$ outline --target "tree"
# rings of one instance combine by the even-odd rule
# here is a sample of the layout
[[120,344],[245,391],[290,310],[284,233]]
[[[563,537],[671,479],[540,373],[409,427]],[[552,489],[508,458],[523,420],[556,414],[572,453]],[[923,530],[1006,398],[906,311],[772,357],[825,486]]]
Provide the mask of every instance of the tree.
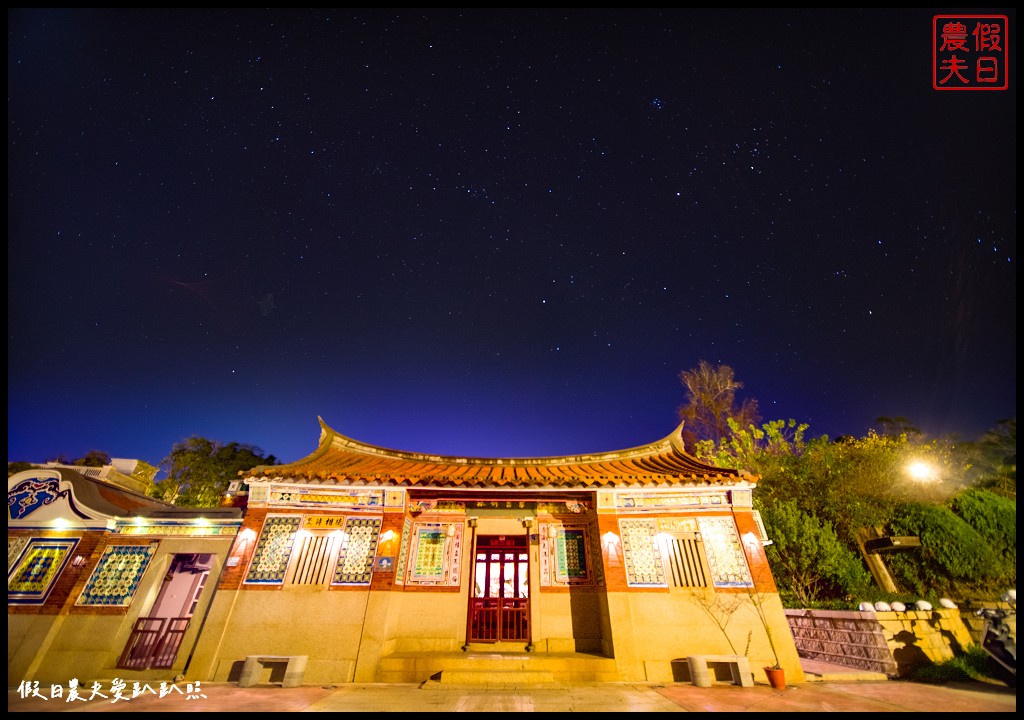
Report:
[[[818,599],[844,599],[863,588],[867,574],[861,560],[860,533],[869,528],[920,537],[932,545],[918,554],[893,556],[894,578],[916,592],[988,592],[998,583],[1015,583],[1015,527],[1016,433],[1015,418],[1002,420],[977,443],[966,443],[952,436],[930,440],[905,417],[880,417],[865,437],[805,438],[808,425],[792,420],[775,420],[759,425],[742,417],[756,412],[756,403],[736,407],[735,390],[742,387],[728,366],[715,367],[702,360],[699,367],[679,374],[688,391],[688,403],[678,410],[689,428],[688,446],[699,460],[720,466],[743,470],[759,478],[754,500],[776,545],[767,554],[778,585],[788,599],[803,605]],[[1001,503],[989,494],[962,494],[969,486],[1009,499]],[[963,560],[964,553],[987,557],[981,566]],[[928,467],[927,474],[913,475],[910,467]],[[940,541],[942,527],[948,542]]]
[[[886,524],[899,504],[910,501],[921,501],[936,504],[944,502],[961,489],[965,469],[959,462],[952,445],[944,441],[927,441],[921,436],[884,436],[870,431],[865,437],[844,442],[831,442],[824,436],[809,443],[800,459],[802,486],[798,489],[801,507],[806,511],[832,523],[840,537],[852,547],[856,547],[856,539],[861,529]],[[913,462],[932,468],[932,475],[924,480],[914,480],[907,470]],[[781,489],[776,478],[774,490],[778,493]]]
[[[728,626],[734,616],[744,603],[742,595],[718,593],[712,588],[706,592],[696,592],[692,597],[695,603],[705,612],[709,619],[722,633],[734,655],[740,654],[727,631]],[[748,638],[748,646],[742,654],[746,654],[749,649],[749,636]]]
[[168,476],[154,486],[153,496],[180,506],[191,507],[215,507],[219,505],[230,482],[238,478],[239,473],[260,465],[276,465],[276,458],[272,455],[264,457],[260,448],[235,442],[226,444],[192,435],[189,439],[174,445],[170,455],[162,461],[161,468]]
[[102,467],[111,464],[111,458],[109,454],[105,452],[97,450],[91,450],[84,456],[76,460],[72,464],[77,466],[94,467]]
[[[813,599],[842,599],[855,591],[864,576],[857,535],[865,528],[885,528],[896,516],[898,507],[913,500],[940,507],[964,488],[968,466],[959,444],[950,439],[928,440],[922,435],[879,435],[873,431],[863,438],[844,437],[832,442],[827,436],[805,440],[806,424],[779,420],[742,428],[730,419],[730,436],[717,444],[710,440],[697,443],[694,455],[713,464],[745,470],[760,479],[753,499],[778,547],[768,549],[769,564],[787,601],[802,604]],[[799,516],[813,517],[819,525],[832,528],[837,544],[845,547],[858,562],[842,561],[812,582],[802,552],[812,557],[821,551],[823,558],[838,558],[836,547],[824,533],[813,534],[806,521],[796,521]],[[914,481],[907,472],[909,462],[924,461],[934,470],[926,482]],[[923,582],[911,581],[910,586],[923,587]],[[791,518],[793,506],[800,512]],[[800,548],[800,542],[814,543]]]
[[774,420],[757,427],[752,423],[744,427],[731,417],[728,421],[729,437],[720,441],[705,440],[695,443],[693,453],[697,458],[720,466],[743,470],[759,476],[771,476],[794,471],[794,464],[803,454],[808,446],[804,436],[809,425],[792,420]]
[[840,597],[851,598],[862,593],[872,582],[861,560],[836,534],[831,524],[799,509],[795,501],[789,500],[775,505],[763,518],[769,537],[774,541],[767,549],[767,554],[782,594],[790,596],[802,608],[823,599]]
[[878,426],[876,430],[877,434],[884,436],[891,436],[898,437],[904,435],[920,435],[921,431],[907,418],[900,416],[893,418],[884,416],[877,418],[875,422]]
[[680,378],[687,391],[687,403],[678,409],[679,415],[684,424],[684,440],[690,445],[699,440],[709,440],[718,443],[729,436],[729,419],[733,420],[741,427],[758,424],[759,420],[757,399],[747,399],[737,408],[736,391],[744,385],[735,379],[733,368],[727,365],[713,366],[705,360],[700,360],[698,367],[682,371]]
[[[833,442],[825,435],[805,441],[806,424],[776,419],[761,426],[738,427],[732,420],[730,437],[717,445],[708,441],[696,444],[696,457],[726,467],[741,469],[760,477],[755,499],[760,509],[769,510],[781,502],[794,501],[801,510],[831,524],[842,541],[852,548],[857,548],[857,535],[861,528],[886,524],[899,503],[915,500],[943,503],[963,488],[966,466],[954,443],[947,441],[929,441],[920,436],[883,436],[871,431],[864,438],[845,437]],[[936,471],[930,482],[915,482],[908,477],[907,465],[914,460],[927,462]]]
[[975,443],[966,445],[965,450],[969,456],[972,469],[973,485],[1014,500],[1016,495],[1016,418],[1002,419]]

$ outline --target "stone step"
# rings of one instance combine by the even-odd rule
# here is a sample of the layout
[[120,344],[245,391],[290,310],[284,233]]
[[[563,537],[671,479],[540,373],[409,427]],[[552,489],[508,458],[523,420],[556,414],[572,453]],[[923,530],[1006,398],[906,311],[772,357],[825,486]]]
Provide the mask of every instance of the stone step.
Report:
[[576,682],[614,682],[620,680],[615,659],[578,653],[482,653],[466,652],[452,653],[404,652],[381,657],[378,666],[378,681],[391,683],[430,682],[446,685],[546,685]]
[[545,686],[557,684],[552,671],[542,670],[503,670],[493,671],[452,669],[454,670],[444,670],[431,677],[431,681],[447,686],[451,685],[462,686],[512,686],[516,687],[529,686]]

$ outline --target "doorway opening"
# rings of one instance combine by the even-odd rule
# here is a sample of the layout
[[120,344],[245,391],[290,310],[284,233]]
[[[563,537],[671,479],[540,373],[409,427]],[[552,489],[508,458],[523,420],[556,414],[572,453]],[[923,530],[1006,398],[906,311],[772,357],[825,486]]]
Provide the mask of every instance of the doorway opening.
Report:
[[486,535],[477,537],[473,574],[473,590],[470,597],[467,642],[493,643],[504,641],[530,641],[529,574],[529,540],[527,535]]
[[213,555],[180,553],[174,555],[157,597],[150,611],[136,620],[128,641],[117,663],[117,668],[138,670],[151,669],[167,669],[172,667],[190,621],[198,606],[200,597],[209,577]]

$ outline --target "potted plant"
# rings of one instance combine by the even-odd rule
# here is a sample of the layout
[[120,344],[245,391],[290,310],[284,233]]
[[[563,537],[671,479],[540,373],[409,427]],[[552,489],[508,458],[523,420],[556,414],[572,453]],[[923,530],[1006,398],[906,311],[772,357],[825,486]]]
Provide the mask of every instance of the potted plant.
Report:
[[770,686],[777,689],[784,689],[786,685],[784,669],[782,668],[774,641],[773,632],[765,611],[765,606],[766,597],[764,593],[756,590],[753,584],[748,589],[748,594],[757,615],[766,633],[775,661],[774,665],[763,667]]

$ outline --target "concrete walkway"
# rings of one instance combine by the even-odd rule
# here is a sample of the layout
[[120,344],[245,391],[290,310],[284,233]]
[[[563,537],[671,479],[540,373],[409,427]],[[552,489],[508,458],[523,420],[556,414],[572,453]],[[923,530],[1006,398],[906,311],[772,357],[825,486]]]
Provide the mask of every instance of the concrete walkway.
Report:
[[[711,688],[699,688],[690,684],[590,683],[561,686],[452,686],[439,683],[409,684],[355,684],[285,688],[271,684],[239,689],[235,683],[177,685],[182,692],[172,692],[163,698],[147,692],[132,700],[111,699],[109,685],[101,689],[109,697],[67,701],[67,687],[62,698],[50,698],[50,688],[40,688],[39,696],[22,698],[16,687],[8,692],[8,712],[483,712],[974,712],[1016,712],[1016,690],[1004,686],[978,682],[950,685],[929,685],[897,680],[815,680],[779,690],[761,684],[749,689],[718,682]],[[121,694],[131,697],[131,684]]]

